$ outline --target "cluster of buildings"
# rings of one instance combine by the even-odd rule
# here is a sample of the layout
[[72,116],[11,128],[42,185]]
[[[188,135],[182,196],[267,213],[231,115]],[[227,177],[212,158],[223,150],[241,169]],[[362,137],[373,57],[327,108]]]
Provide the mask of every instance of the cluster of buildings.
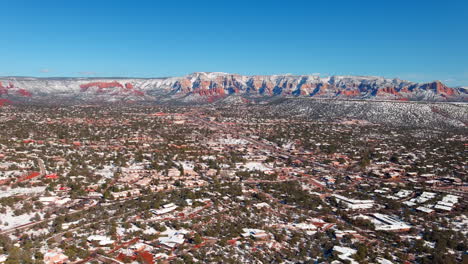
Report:
[[[460,148],[454,147],[452,152],[446,144],[465,140],[455,136],[436,142],[441,146],[427,145],[430,141],[424,137],[414,144],[404,139],[399,131],[384,131],[381,127],[358,123],[321,123],[254,117],[249,113],[237,118],[228,112],[199,113],[192,109],[174,109],[132,108],[117,111],[112,107],[96,112],[91,108],[74,108],[72,112],[57,111],[46,115],[37,115],[37,122],[41,125],[35,133],[23,132],[21,121],[6,128],[0,139],[0,231],[16,237],[18,243],[24,243],[18,233],[23,230],[50,242],[40,242],[44,262],[57,264],[85,261],[59,248],[62,240],[88,252],[101,252],[99,256],[88,256],[97,262],[145,262],[184,260],[189,256],[196,259],[211,256],[206,262],[223,262],[227,259],[218,260],[216,254],[235,252],[232,257],[238,262],[248,262],[261,251],[265,262],[275,262],[268,257],[292,251],[291,262],[319,261],[356,263],[357,244],[365,244],[374,249],[380,257],[371,261],[385,264],[403,262],[397,253],[391,256],[391,261],[382,257],[388,241],[378,236],[391,232],[403,240],[425,231],[424,217],[429,215],[446,220],[446,229],[463,230],[468,220],[462,217],[465,209],[466,161],[459,160]],[[317,248],[316,256],[308,255],[299,259],[300,247]],[[317,244],[319,240],[333,241],[332,246],[326,250]],[[17,229],[25,225],[40,226],[34,234],[29,228]],[[19,119],[36,115],[25,112],[17,115]],[[156,202],[152,200],[158,193],[162,198]],[[80,220],[69,215],[81,213]]]

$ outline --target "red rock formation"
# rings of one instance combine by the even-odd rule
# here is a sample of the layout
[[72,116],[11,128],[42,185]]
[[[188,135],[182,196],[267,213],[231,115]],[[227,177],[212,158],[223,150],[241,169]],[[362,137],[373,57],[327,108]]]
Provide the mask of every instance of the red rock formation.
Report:
[[256,75],[256,78],[255,76],[252,84],[253,88],[253,90],[257,91],[262,87],[263,83],[262,79],[261,81]]
[[7,99],[0,98],[0,107],[5,105],[8,104],[12,104],[13,102]]
[[30,92],[24,89],[20,89],[16,92],[22,96],[29,97],[33,96],[32,95]]
[[216,78],[216,87],[220,87],[224,89],[225,91],[227,90],[231,93],[238,93],[240,89],[241,85],[238,81],[236,81],[234,76],[224,77],[219,76],[219,77]]
[[293,91],[295,86],[293,83],[288,82],[284,82],[283,85],[283,86],[286,90],[286,94],[292,94]]
[[96,87],[100,89],[113,88],[118,88],[116,87],[124,88],[124,86],[118,82],[114,81],[112,82],[94,82],[80,85],[81,90],[84,91],[85,91],[91,87]]
[[359,96],[360,94],[359,90],[345,90],[340,93],[346,96]]
[[210,87],[211,81],[201,81],[199,85],[200,88],[203,89],[208,89]]
[[223,96],[226,94],[224,88],[220,87],[216,87],[216,88],[207,89],[199,88],[195,89],[193,92],[202,96],[216,96],[218,95]]
[[448,96],[454,95],[455,93],[454,89],[450,88],[446,86],[440,82],[436,82],[435,87],[436,85],[435,89],[437,94],[444,94]]
[[407,93],[411,92],[407,86],[403,87],[400,91],[400,92]]
[[[306,95],[310,94],[315,88],[317,86],[310,83],[302,83],[304,84],[300,84],[298,87],[300,95]],[[297,90],[294,92],[297,93]]]
[[440,95],[451,96],[455,94],[455,90],[446,86],[439,81],[434,81],[436,82],[429,83],[422,86],[420,87],[424,90],[428,90],[427,89],[434,91],[435,93]]
[[179,89],[180,88],[183,92],[187,93],[188,92],[192,89],[191,85],[192,85],[190,80],[189,79],[185,79],[181,81],[176,83],[176,87],[177,85]]
[[400,95],[398,91],[396,91],[395,87],[386,87],[378,89],[377,94],[378,95],[382,95],[384,93],[395,95]]
[[316,87],[319,89],[319,92],[315,94],[320,95],[321,95],[325,94],[330,87],[330,85],[326,83],[322,84],[320,84]]
[[135,90],[132,92],[136,95],[140,96],[144,96],[144,92],[136,90]]
[[96,87],[97,88],[96,93],[100,94],[109,93],[110,91],[110,95],[114,95],[117,96],[123,94],[132,94],[139,96],[144,96],[144,92],[135,89],[134,85],[131,83],[125,83],[125,85],[123,85],[116,81],[112,81],[114,82],[94,82],[80,85],[81,91],[84,92],[88,90],[88,89],[92,87]]
[[446,86],[441,83],[442,82],[437,81],[432,83],[431,83],[429,87],[433,90],[437,92],[438,93],[440,93],[444,91],[446,87]]
[[225,95],[225,90],[223,88],[219,87],[220,88],[215,88],[214,91],[216,94],[221,95]]
[[273,94],[273,90],[275,86],[275,84],[269,81],[265,81],[263,85],[264,91],[265,92],[270,95],[272,95]]

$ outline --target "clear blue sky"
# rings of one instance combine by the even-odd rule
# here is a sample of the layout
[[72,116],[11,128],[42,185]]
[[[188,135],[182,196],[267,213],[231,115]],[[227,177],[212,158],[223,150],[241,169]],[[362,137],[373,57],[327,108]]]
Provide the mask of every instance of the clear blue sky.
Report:
[[145,77],[178,76],[197,71],[219,71],[246,74],[279,74],[283,73],[304,74],[320,73],[325,75],[333,74],[375,75],[400,78],[415,81],[441,80],[450,85],[468,85],[468,1],[420,1],[416,0],[328,1],[264,0],[198,1],[107,1],[101,0],[87,1],[7,0],[2,2],[0,21],[0,75],[55,76],[126,76]]

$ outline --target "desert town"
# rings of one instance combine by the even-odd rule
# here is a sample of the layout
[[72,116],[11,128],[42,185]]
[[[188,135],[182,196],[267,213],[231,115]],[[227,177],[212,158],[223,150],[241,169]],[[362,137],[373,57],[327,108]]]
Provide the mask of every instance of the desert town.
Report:
[[72,263],[271,263],[467,263],[467,158],[468,135],[464,129],[448,131],[390,127],[357,120],[339,120],[332,122],[316,122],[297,118],[283,119],[271,113],[251,111],[248,106],[230,107],[188,107],[112,105],[102,106],[83,105],[65,107],[31,106],[5,106],[0,113],[0,263],[42,263],[49,264]]

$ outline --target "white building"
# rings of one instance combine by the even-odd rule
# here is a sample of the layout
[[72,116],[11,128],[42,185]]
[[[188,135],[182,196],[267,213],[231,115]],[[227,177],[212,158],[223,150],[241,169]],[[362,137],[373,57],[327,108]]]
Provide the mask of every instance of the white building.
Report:
[[270,236],[263,230],[259,229],[242,228],[244,229],[242,229],[244,233],[241,234],[242,237],[247,238],[252,237],[258,239],[264,239]]
[[166,231],[162,232],[160,235],[162,236],[158,238],[159,243],[171,249],[183,244],[185,241],[184,235],[189,233],[189,231],[182,229],[178,230],[167,228]]
[[408,231],[412,227],[396,217],[382,214],[378,213],[373,213],[375,214],[371,214],[371,219],[370,219],[374,224],[376,226],[376,230],[395,231]]
[[172,203],[171,203],[161,206],[164,208],[158,209],[151,209],[150,212],[156,215],[160,215],[168,213],[174,211],[177,207],[178,206]]
[[369,209],[373,207],[374,205],[374,201],[372,200],[360,200],[348,198],[340,195],[335,194],[332,196],[334,196],[336,200],[346,205],[346,207],[353,210],[362,209]]
[[92,235],[87,238],[88,243],[89,242],[93,242],[97,241],[101,247],[102,246],[110,245],[114,244],[115,241],[106,236],[98,235]]

